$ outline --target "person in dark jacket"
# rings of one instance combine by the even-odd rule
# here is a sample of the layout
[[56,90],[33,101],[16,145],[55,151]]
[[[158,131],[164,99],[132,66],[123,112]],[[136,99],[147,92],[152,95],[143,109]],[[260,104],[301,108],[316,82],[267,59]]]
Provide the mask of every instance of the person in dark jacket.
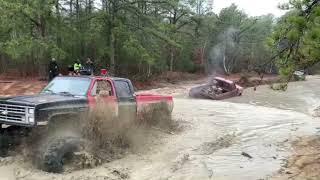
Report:
[[50,81],[54,78],[59,75],[59,68],[55,58],[52,58],[49,64],[49,81]]
[[88,74],[93,75],[94,69],[94,64],[90,58],[87,58],[87,60],[85,64],[85,67],[88,72]]
[[68,74],[69,76],[73,76],[74,74],[74,69],[73,65],[69,65],[68,68]]

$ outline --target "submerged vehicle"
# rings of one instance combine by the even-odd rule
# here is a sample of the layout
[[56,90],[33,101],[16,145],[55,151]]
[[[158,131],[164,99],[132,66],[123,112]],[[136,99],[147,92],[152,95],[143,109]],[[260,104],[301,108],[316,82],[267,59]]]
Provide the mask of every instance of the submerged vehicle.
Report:
[[[135,118],[139,113],[153,104],[162,103],[166,104],[170,112],[173,110],[173,100],[172,96],[164,96],[148,94],[141,94],[137,95],[134,91],[133,85],[129,79],[112,77],[94,76],[58,76],[49,83],[39,94],[30,96],[9,97],[0,99],[0,146],[4,145],[1,141],[6,135],[6,140],[10,140],[28,137],[32,130],[44,127],[45,131],[37,139],[41,138],[44,133],[46,138],[51,135],[50,132],[54,132],[59,135],[58,139],[48,142],[43,151],[39,154],[41,163],[40,168],[49,172],[61,172],[63,164],[62,159],[64,155],[73,151],[77,145],[78,142],[75,137],[61,137],[65,133],[56,133],[57,132],[69,132],[74,128],[80,125],[80,117],[82,112],[85,112],[100,105],[101,100],[110,106],[115,117],[119,117],[123,116]],[[11,136],[7,137],[8,133]]]
[[307,74],[305,70],[298,70],[300,71],[296,71],[293,73],[293,77],[295,81],[305,81],[306,80],[306,76]]
[[241,96],[243,92],[243,88],[232,81],[219,77],[214,77],[213,80],[208,83],[204,85],[198,86],[190,89],[189,94],[190,97],[195,98],[207,99],[220,100],[237,96]]

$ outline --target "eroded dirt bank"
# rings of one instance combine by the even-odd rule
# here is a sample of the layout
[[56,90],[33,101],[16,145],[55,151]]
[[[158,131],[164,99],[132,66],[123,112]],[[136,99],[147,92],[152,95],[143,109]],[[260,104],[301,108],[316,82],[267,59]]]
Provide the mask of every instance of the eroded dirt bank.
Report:
[[153,129],[148,138],[138,139],[137,146],[129,150],[123,158],[100,166],[96,168],[69,172],[62,174],[50,174],[39,171],[26,162],[19,156],[0,159],[0,175],[5,179],[28,179],[33,180],[70,179],[133,179],[137,180],[150,179],[242,179],[250,180],[268,179],[277,175],[279,170],[287,164],[288,157],[295,151],[290,144],[299,137],[316,135],[320,126],[319,119],[312,117],[311,113],[314,107],[318,106],[318,98],[320,94],[315,87],[320,86],[320,78],[314,77],[305,82],[292,83],[287,93],[271,91],[268,86],[260,86],[257,91],[247,90],[242,97],[237,98],[222,102],[207,100],[195,100],[187,98],[187,91],[194,83],[181,84],[178,88],[173,86],[168,88],[152,90],[151,92],[169,93],[176,95],[175,102],[174,116],[182,128],[182,131],[171,133]]
[[273,178],[275,180],[283,180],[287,179],[300,180],[304,179],[313,180],[318,180],[320,177],[320,139],[319,135],[316,136],[302,137],[292,143],[293,149],[293,154],[288,160],[284,167],[280,171],[278,175]]

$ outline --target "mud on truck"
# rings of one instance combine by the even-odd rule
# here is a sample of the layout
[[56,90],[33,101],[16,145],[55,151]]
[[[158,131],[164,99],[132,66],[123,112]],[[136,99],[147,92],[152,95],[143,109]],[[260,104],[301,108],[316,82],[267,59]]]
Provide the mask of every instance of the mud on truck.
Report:
[[68,132],[68,129],[76,128],[79,124],[78,120],[83,112],[89,111],[98,105],[98,99],[103,101],[112,107],[112,110],[115,116],[120,117],[123,115],[135,117],[146,108],[153,104],[161,103],[165,103],[171,113],[173,106],[173,98],[170,96],[164,96],[148,94],[135,94],[133,85],[130,80],[122,78],[97,76],[60,76],[53,79],[38,95],[12,97],[0,99],[0,120],[1,130],[0,143],[2,154],[5,155],[8,145],[2,141],[13,141],[13,139],[29,138],[34,131],[45,133],[44,137],[47,137],[58,132],[59,138],[54,138],[49,142],[42,139],[43,150],[38,153],[39,158],[37,163],[39,168],[48,172],[63,172],[63,158],[65,154],[75,151],[80,140],[69,135],[59,134],[60,130],[64,130],[60,132]]

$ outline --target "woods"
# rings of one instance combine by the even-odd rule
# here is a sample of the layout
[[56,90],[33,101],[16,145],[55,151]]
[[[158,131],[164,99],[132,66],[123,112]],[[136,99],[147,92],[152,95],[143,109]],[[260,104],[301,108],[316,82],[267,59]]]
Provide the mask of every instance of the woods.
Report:
[[284,5],[280,8],[291,10],[278,21],[277,25],[272,35],[271,42],[271,46],[273,50],[277,55],[275,59],[278,66],[281,74],[289,78],[291,77],[294,71],[300,69],[304,70],[317,64],[320,60],[320,53],[319,49],[320,45],[320,26],[319,22],[320,14],[320,0],[306,0],[302,1],[298,0],[293,0],[288,4]]
[[[113,74],[121,76],[132,76],[143,79],[167,71],[199,72],[214,73],[233,73],[247,71],[276,72],[275,63],[269,62],[276,53],[276,44],[283,36],[284,29],[290,25],[288,40],[299,46],[303,43],[299,34],[304,34],[304,29],[315,23],[318,10],[310,10],[302,17],[294,10],[280,20],[276,26],[277,19],[270,15],[251,17],[241,10],[234,4],[224,9],[218,14],[213,13],[207,0],[31,0],[27,1],[13,0],[0,0],[0,73],[6,73],[14,69],[22,75],[42,76],[46,74],[46,68],[50,58],[56,58],[61,66],[66,67],[78,59],[83,62],[89,56],[98,68],[107,67]],[[312,49],[317,44],[313,43],[295,53],[299,54],[309,51],[316,55],[318,53]],[[318,31],[317,29],[311,29],[306,38],[314,39]],[[293,8],[298,9],[300,0],[292,3]],[[309,20],[305,23],[301,22],[304,17]],[[308,60],[308,65],[316,60]],[[292,51],[294,46],[285,51]],[[291,16],[299,16],[298,19]]]

